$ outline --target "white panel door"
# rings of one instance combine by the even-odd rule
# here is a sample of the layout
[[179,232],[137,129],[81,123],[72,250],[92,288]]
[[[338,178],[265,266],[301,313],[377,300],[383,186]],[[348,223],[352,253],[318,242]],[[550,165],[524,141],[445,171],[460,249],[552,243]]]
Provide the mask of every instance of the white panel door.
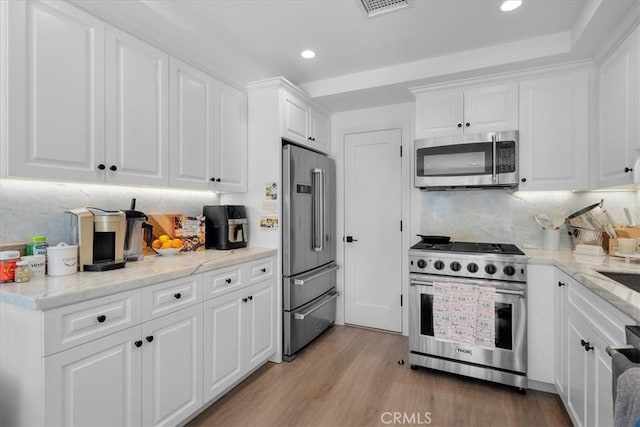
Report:
[[556,350],[554,337],[557,327],[554,321],[555,293],[554,271],[555,267],[547,265],[529,265],[527,273],[528,282],[527,293],[527,311],[530,315],[527,324],[527,379],[550,384],[554,384],[554,359]]
[[592,387],[592,379],[594,375],[594,360],[592,352],[587,352],[582,344],[583,341],[589,341],[590,329],[578,315],[569,309],[568,321],[567,350],[568,363],[567,382],[567,409],[575,424],[579,427],[593,425],[592,420],[588,420],[588,412],[591,412],[594,405]]
[[308,126],[308,106],[300,100],[285,91],[282,91],[282,136],[294,142],[305,144],[307,144],[307,138],[309,134],[307,126]]
[[107,27],[106,38],[106,89],[107,93],[106,122],[106,166],[107,182],[150,185],[169,185],[169,146],[168,99],[169,95],[168,76],[168,54],[112,27]]
[[204,402],[217,396],[236,381],[243,374],[242,324],[242,301],[237,292],[203,302],[204,304],[204,391]]
[[229,192],[242,192],[247,190],[247,101],[244,93],[230,86],[218,81],[216,85],[215,97],[216,103],[216,115],[217,119],[214,156],[216,168],[215,176],[221,180],[216,182],[218,190]]
[[471,134],[489,132],[493,132],[518,129],[518,85],[514,83],[466,90],[464,93],[464,121],[463,126],[465,134]]
[[104,162],[104,24],[97,19],[63,2],[9,1],[10,22],[8,44],[9,54],[8,69],[9,73],[8,96],[9,100],[8,171],[9,176],[44,178],[103,182],[105,173],[97,169],[97,165]]
[[420,94],[416,96],[416,139],[444,136],[463,135],[463,93],[460,91],[442,91],[438,92]]
[[244,339],[246,340],[245,353],[246,360],[245,371],[250,370],[262,363],[269,355],[275,352],[275,297],[273,281],[269,280],[259,289],[252,292],[249,296],[250,299],[244,304],[243,309],[245,311],[244,320],[246,327],[244,333]]
[[401,234],[401,195],[402,191],[400,150],[401,142],[401,129],[345,135],[345,234],[356,240],[351,243],[345,243],[345,323],[401,332],[401,257],[402,253]]
[[142,425],[165,425],[174,426],[201,407],[203,402],[202,348],[202,306],[199,304],[142,324],[143,355],[142,364],[142,384],[143,388],[142,409]]
[[564,75],[526,81],[520,84],[520,175],[521,179],[520,190],[579,190],[588,188],[589,116],[588,104],[589,78],[588,72],[584,70]]
[[325,153],[330,153],[330,119],[312,107],[309,114],[309,126],[310,134],[313,139],[310,143],[314,148]]
[[171,186],[201,189],[215,189],[218,176],[214,175],[214,154],[215,121],[214,102],[215,80],[209,75],[173,57],[169,60],[171,65],[170,80],[171,131],[170,146],[171,157],[170,178]]
[[45,410],[45,419],[48,425],[57,426],[135,426],[141,423],[141,348],[136,346],[135,342],[140,340],[140,327],[133,327],[48,357],[44,359],[45,379],[44,399],[46,403]]

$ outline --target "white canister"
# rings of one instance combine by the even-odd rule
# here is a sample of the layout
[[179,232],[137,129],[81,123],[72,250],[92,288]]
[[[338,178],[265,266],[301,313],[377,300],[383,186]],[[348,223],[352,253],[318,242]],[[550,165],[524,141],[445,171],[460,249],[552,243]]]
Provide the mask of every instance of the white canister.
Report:
[[78,247],[75,245],[68,245],[63,242],[54,247],[50,246],[47,248],[48,274],[51,276],[61,276],[73,274],[77,272]]
[[558,250],[560,243],[560,229],[542,229],[542,248],[549,250]]
[[41,279],[45,277],[45,273],[46,259],[45,255],[29,255],[23,256],[21,258],[22,261],[27,261],[30,272],[31,280]]
[[635,254],[636,250],[636,243],[637,245],[636,239],[632,238],[618,238],[618,253],[624,255],[631,255]]

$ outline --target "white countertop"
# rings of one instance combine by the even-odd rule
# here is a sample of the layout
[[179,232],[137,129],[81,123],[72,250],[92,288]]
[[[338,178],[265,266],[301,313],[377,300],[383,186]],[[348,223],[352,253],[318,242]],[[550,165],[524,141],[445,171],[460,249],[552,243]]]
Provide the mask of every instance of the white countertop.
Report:
[[623,258],[609,256],[597,257],[581,255],[573,255],[571,251],[567,249],[557,251],[536,249],[524,249],[529,258],[529,264],[540,264],[555,265],[624,313],[640,323],[640,294],[598,273],[598,271],[622,272],[640,274],[640,262],[632,260],[627,264]]
[[10,283],[0,284],[0,301],[9,303],[36,310],[47,310],[87,300],[117,293],[187,276],[254,260],[278,254],[276,249],[247,247],[228,251],[208,250],[203,252],[183,253],[168,257],[155,255],[145,256],[143,260],[129,263],[123,269],[101,272],[81,272],[66,276],[54,277],[48,276],[44,278],[24,283]]

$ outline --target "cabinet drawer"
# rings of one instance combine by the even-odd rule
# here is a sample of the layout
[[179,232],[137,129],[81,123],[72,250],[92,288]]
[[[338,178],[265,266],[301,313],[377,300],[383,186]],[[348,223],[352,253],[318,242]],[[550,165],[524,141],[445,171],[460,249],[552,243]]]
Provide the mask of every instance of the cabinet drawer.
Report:
[[142,318],[144,321],[158,317],[175,311],[188,306],[201,302],[203,297],[203,282],[202,275],[198,274],[146,287],[142,289]]
[[222,295],[240,288],[244,285],[242,266],[240,265],[205,273],[204,277],[204,300],[217,296]]
[[571,280],[569,290],[568,303],[576,312],[583,316],[589,325],[612,345],[622,345],[625,341],[625,325],[635,323],[631,319],[607,302],[577,281]]
[[44,326],[45,330],[44,343],[44,355],[49,355],[124,329],[141,322],[140,307],[141,301],[140,290],[135,290],[88,301],[44,312]]
[[247,277],[249,277],[250,282],[253,283],[261,281],[272,276],[273,276],[274,258],[270,257],[271,258],[262,259],[248,263],[246,267],[247,271]]

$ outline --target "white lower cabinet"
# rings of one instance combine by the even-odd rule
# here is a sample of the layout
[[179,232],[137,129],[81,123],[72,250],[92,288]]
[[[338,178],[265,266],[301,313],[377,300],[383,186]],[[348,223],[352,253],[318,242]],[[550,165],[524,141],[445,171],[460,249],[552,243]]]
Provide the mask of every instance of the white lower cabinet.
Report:
[[554,315],[555,284],[554,267],[541,265],[529,265],[527,271],[528,282],[527,291],[527,311],[528,315],[527,330],[527,375],[529,382],[529,388],[539,388],[539,385],[532,382],[548,384],[551,389],[554,381],[554,356],[555,352],[554,331],[556,327]]
[[260,365],[275,352],[275,297],[273,280],[269,279],[247,288],[215,298],[204,302],[204,357],[205,361],[204,372],[204,387],[205,401],[214,399],[248,373]]

